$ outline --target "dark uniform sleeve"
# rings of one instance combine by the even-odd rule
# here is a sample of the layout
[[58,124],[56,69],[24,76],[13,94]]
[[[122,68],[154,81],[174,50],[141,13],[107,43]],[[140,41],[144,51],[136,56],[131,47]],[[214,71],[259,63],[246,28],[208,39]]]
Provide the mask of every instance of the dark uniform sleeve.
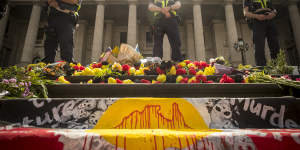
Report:
[[272,0],[270,0],[268,3],[268,7],[273,10],[274,10],[273,3],[272,5]]
[[252,3],[251,0],[244,0],[244,7],[251,7]]

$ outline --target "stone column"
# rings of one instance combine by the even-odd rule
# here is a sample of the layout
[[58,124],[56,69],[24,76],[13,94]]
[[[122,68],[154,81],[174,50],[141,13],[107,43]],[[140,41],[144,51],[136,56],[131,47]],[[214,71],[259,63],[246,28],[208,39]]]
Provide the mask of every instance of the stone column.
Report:
[[233,7],[233,1],[235,0],[225,0],[226,4],[225,3],[225,7],[226,25],[227,29],[228,45],[230,50],[229,54],[230,53],[229,61],[231,61],[231,63],[236,65],[237,64],[241,63],[241,54],[234,49],[234,43],[237,42],[238,38],[237,28],[236,27],[236,22]]
[[9,10],[10,12],[9,6],[7,12],[7,13],[5,17],[3,17],[0,21],[0,52],[2,48],[2,45],[4,39],[4,36],[6,29],[9,16]]
[[129,8],[128,25],[127,42],[127,44],[131,45],[131,46],[135,47],[135,46],[137,43],[136,37],[137,35],[137,11],[136,0],[132,0],[130,1],[129,2]]
[[104,49],[106,49],[108,47],[114,48],[110,46],[112,46],[112,25],[114,21],[112,20],[106,20],[105,23],[105,32],[104,45]]
[[[241,34],[241,36],[245,42],[249,44],[249,50],[245,53],[246,63],[247,64],[249,64],[255,66],[255,62],[254,49],[252,35],[252,30],[249,28],[247,23],[243,20],[242,20],[240,24]],[[265,50],[267,50],[266,48]]]
[[98,61],[100,56],[102,52],[103,33],[104,23],[104,13],[105,7],[102,1],[97,4],[96,14],[95,23],[93,39],[92,47],[91,58],[91,62],[96,62]]
[[297,49],[298,53],[298,58],[300,58],[300,21],[299,10],[297,4],[298,0],[289,0],[289,4],[288,7],[290,19],[292,25],[293,31],[294,36]]
[[86,48],[86,41],[87,29],[87,25],[88,25],[86,20],[80,20],[78,23],[79,25],[76,30],[75,35],[75,42],[76,46],[75,44],[74,58],[75,62],[79,62],[82,63],[82,60],[85,58],[82,56],[86,56],[82,53],[85,52]]
[[191,20],[189,20],[185,22],[186,26],[186,32],[187,46],[186,55],[187,59],[194,60],[195,60],[195,45],[194,36],[193,21]]
[[163,56],[162,60],[171,60],[171,47],[167,36],[165,33],[163,40]]
[[227,60],[229,59],[229,55],[228,51],[229,51],[226,41],[227,38],[225,26],[225,21],[223,20],[212,20],[212,24],[214,32],[215,44],[216,54],[217,58],[218,56],[222,56]]
[[21,65],[28,64],[32,62],[33,51],[34,51],[37,35],[39,27],[40,18],[41,12],[41,6],[38,4],[33,4],[32,10],[28,26],[25,38],[24,47],[21,56],[21,62],[20,60]]
[[201,4],[202,0],[194,0],[193,10],[194,22],[194,26],[195,44],[195,59],[199,61],[202,60],[202,61],[206,61],[205,46],[204,39],[203,24],[202,17]]

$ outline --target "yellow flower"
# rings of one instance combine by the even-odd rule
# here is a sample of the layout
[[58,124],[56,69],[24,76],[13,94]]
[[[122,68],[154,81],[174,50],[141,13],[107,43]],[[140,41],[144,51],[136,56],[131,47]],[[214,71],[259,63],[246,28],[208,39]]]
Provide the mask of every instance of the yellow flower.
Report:
[[117,71],[122,71],[122,66],[118,63],[114,63],[112,66],[112,70]]
[[176,75],[176,67],[174,66],[172,66],[169,72],[169,75]]
[[156,80],[162,83],[166,82],[166,75],[164,74],[160,74],[162,75],[158,75]]
[[188,68],[191,68],[192,67],[196,69],[196,68],[195,64],[191,63],[189,63],[188,66]]
[[116,84],[116,80],[114,78],[110,77],[108,79],[108,84]]
[[188,82],[189,83],[193,83],[191,82],[196,81],[196,77],[193,77],[189,79]]
[[93,73],[97,74],[102,72],[103,70],[100,68],[96,68],[92,70],[95,72]]
[[119,51],[119,47],[117,46],[116,45],[112,51],[112,55],[116,57],[118,56]]
[[200,70],[195,74],[198,75],[204,75],[204,72],[201,70]]
[[243,70],[244,68],[245,67],[241,64],[238,65],[238,70]]
[[79,72],[75,71],[73,75],[76,76],[80,76],[81,74],[81,72]]
[[130,75],[134,75],[136,70],[134,67],[131,67],[128,72],[129,72]]
[[209,66],[210,67],[206,67],[204,71],[204,75],[206,76],[210,75],[214,75],[215,71],[215,67]]
[[178,65],[182,66],[180,67],[185,67],[186,65],[186,63],[184,62],[180,62]]
[[155,84],[159,81],[154,80],[152,80],[152,84]]
[[136,77],[138,75],[144,75],[143,69],[141,68],[135,72]]
[[77,66],[75,64],[71,63],[70,62],[69,66],[72,67]]
[[245,83],[249,83],[249,77],[245,77],[247,78],[244,78]]
[[101,65],[103,66],[100,68],[105,69],[109,68],[109,65]]
[[127,80],[123,80],[123,83],[126,84],[134,84],[134,82],[132,80],[128,79]]
[[86,67],[85,70],[82,71],[82,75],[90,76],[94,76],[95,74],[94,70],[93,70],[88,67]]
[[176,79],[176,83],[180,83],[183,78],[180,74]]
[[59,82],[66,84],[70,84],[70,82],[65,79],[64,76],[60,76],[58,79]]
[[93,80],[91,79],[90,80],[89,79],[87,83],[89,84],[92,84],[93,82]]

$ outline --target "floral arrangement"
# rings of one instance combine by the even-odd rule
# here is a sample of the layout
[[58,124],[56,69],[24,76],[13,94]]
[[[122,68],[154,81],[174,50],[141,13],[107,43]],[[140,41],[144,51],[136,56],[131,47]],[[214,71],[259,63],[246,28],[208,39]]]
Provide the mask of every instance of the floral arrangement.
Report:
[[42,68],[46,65],[42,63],[39,64],[33,64],[26,67],[28,68],[14,66],[4,69],[0,69],[0,81],[0,90],[7,91],[9,91],[5,98],[13,98],[17,97],[30,98],[47,98],[48,96],[48,92],[46,86],[50,84],[54,84],[54,81],[50,80],[44,78],[43,70]]
[[107,62],[102,62],[94,63],[84,66],[79,63],[74,63],[58,62],[47,65],[43,63],[35,64],[31,64],[26,67],[18,67],[14,66],[4,69],[0,69],[0,90],[8,91],[9,93],[6,98],[13,97],[20,97],[29,98],[38,97],[45,98],[48,96],[46,85],[53,84],[72,84],[64,77],[90,76],[88,81],[84,82],[88,84],[96,83],[119,84],[131,84],[136,83],[153,84],[172,83],[183,84],[212,83],[274,83],[286,87],[286,86],[299,89],[300,85],[299,78],[292,80],[289,76],[285,76],[278,78],[273,77],[264,73],[259,68],[255,68],[249,65],[240,65],[237,70],[226,65],[226,60],[222,57],[219,57],[211,60],[210,64],[203,61],[193,61],[187,60],[177,63],[169,61],[163,61],[159,63],[137,63],[132,65],[116,63],[110,64]]
[[277,58],[268,62],[266,67],[264,67],[264,72],[268,74],[291,74],[293,72],[293,68],[288,66],[287,62],[286,61],[286,56],[284,51],[282,50],[280,50],[279,54],[278,52]]

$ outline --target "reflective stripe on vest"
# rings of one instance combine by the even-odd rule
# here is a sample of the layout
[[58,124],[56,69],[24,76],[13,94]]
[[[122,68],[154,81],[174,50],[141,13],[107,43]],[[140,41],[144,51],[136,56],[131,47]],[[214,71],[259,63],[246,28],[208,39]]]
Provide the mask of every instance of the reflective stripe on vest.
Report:
[[[161,4],[162,2],[162,7],[160,8],[164,8],[168,6],[168,4],[169,0],[162,0]],[[154,16],[156,16],[161,12],[154,12]],[[173,10],[173,11],[170,12],[173,13],[176,17],[176,11]],[[157,0],[154,0],[155,5],[157,2]]]
[[267,2],[270,0],[253,0],[253,2],[255,2],[260,3],[262,8],[267,8]]

